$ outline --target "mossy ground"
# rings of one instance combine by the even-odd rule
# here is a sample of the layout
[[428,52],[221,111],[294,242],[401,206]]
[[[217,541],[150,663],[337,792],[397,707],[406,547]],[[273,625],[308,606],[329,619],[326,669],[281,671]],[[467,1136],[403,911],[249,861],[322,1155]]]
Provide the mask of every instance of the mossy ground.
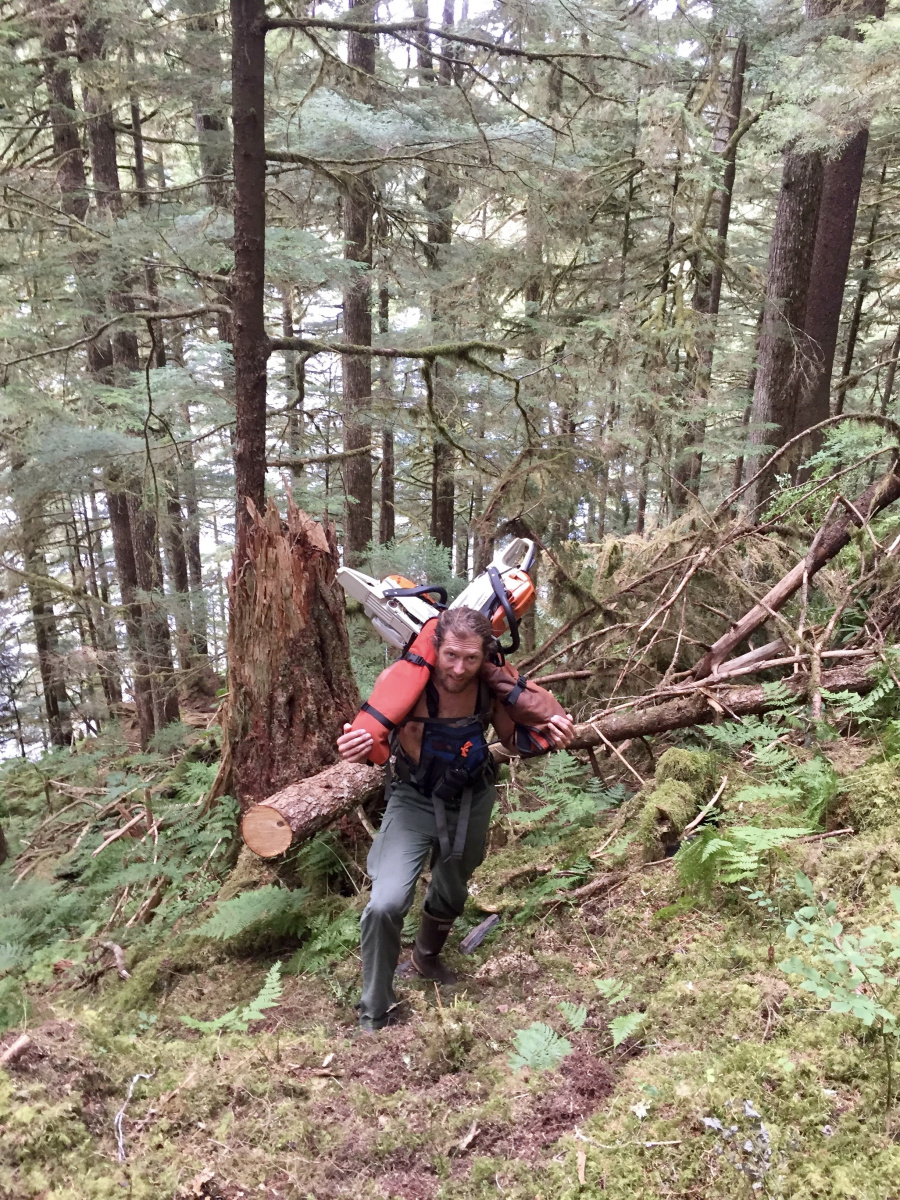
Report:
[[[72,989],[66,973],[31,993],[30,1048],[0,1074],[0,1195],[10,1200],[133,1197],[458,1200],[503,1196],[518,1200],[655,1200],[659,1197],[763,1196],[881,1200],[900,1195],[900,1115],[884,1113],[884,1060],[855,1024],[797,987],[776,965],[787,953],[782,920],[755,907],[738,886],[718,890],[706,906],[683,896],[672,860],[645,866],[638,840],[618,855],[624,878],[608,893],[571,906],[563,896],[529,906],[534,889],[602,846],[619,815],[607,813],[596,827],[577,830],[552,846],[519,843],[497,847],[478,876],[468,925],[480,919],[479,905],[500,910],[501,924],[472,956],[448,955],[462,977],[456,989],[439,992],[422,982],[405,985],[406,1022],[372,1037],[357,1035],[354,1010],[360,971],[355,954],[322,975],[285,976],[282,1001],[248,1034],[202,1035],[184,1027],[179,1017],[211,1018],[255,996],[273,957],[242,956],[176,937],[135,963],[128,982],[108,972],[95,987]],[[820,892],[834,898],[848,926],[882,919],[890,906],[889,888],[900,880],[900,827],[883,821],[857,835],[794,845],[779,871],[776,901],[787,911],[800,902],[791,890],[794,869],[803,868]],[[508,1062],[515,1034],[538,1020],[570,1039],[573,1050],[556,1071],[515,1073]],[[641,1030],[614,1050],[608,1022],[627,1010],[645,1014]],[[632,987],[626,1001],[610,1007],[593,981],[613,977]],[[562,1000],[587,1006],[587,1021],[573,1034],[558,1007]],[[846,776],[847,803],[862,805],[877,780],[868,768],[857,790]],[[133,1080],[135,1089],[120,1124],[127,1158],[118,1161],[115,1121]]]

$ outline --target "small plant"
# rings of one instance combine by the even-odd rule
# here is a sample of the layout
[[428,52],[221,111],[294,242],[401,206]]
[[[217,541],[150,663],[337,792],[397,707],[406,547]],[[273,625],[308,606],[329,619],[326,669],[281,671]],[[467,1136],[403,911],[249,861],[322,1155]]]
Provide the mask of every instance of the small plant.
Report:
[[181,1016],[180,1020],[186,1025],[203,1033],[234,1032],[247,1032],[250,1023],[262,1019],[264,1012],[277,1005],[282,995],[281,970],[283,965],[277,961],[270,969],[260,991],[253,1001],[240,1009],[236,1008],[211,1021],[200,1021],[188,1016]]
[[533,1070],[550,1070],[556,1068],[563,1059],[572,1053],[573,1048],[568,1039],[559,1036],[548,1024],[534,1021],[528,1028],[518,1031],[515,1036],[516,1053],[509,1056],[509,1064],[515,1071],[527,1067]]
[[[636,1011],[614,1017],[608,1025],[613,1038],[614,1049],[639,1029],[646,1019],[646,1015]],[[632,986],[614,978],[594,979],[595,986],[609,1006],[625,1003],[631,994]]]
[[242,893],[220,904],[207,920],[190,933],[194,936],[204,937],[219,941],[229,941],[248,933],[278,936],[296,934],[304,923],[303,910],[309,895],[308,889],[303,888],[293,891],[274,885],[267,886]]
[[582,1029],[587,1019],[588,1011],[586,1006],[574,1004],[568,1001],[562,1001],[559,1005],[560,1010],[573,1030],[577,1032]]
[[620,806],[631,794],[621,783],[608,787],[595,777],[587,775],[584,767],[568,754],[555,754],[542,760],[531,790],[546,802],[536,810],[516,810],[509,813],[508,818],[513,824],[527,826],[540,826],[529,831],[522,840],[528,845],[547,845],[557,841],[564,830],[594,823],[598,814]]
[[820,999],[829,1001],[831,1012],[852,1015],[864,1028],[873,1030],[879,1039],[886,1069],[886,1109],[890,1111],[893,1101],[893,1071],[900,1017],[900,978],[891,972],[889,964],[896,964],[900,958],[900,888],[891,887],[891,900],[899,916],[886,926],[868,926],[859,934],[845,933],[843,923],[836,919],[836,904],[831,900],[822,905],[817,901],[812,883],[802,872],[797,872],[796,883],[809,902],[795,912],[786,929],[788,940],[800,942],[805,949],[778,964],[784,972],[802,977],[801,987]]
[[638,1012],[633,1012],[614,1018],[609,1024],[609,1029],[613,1036],[613,1049],[617,1048],[624,1041],[635,1033],[643,1024],[646,1019],[646,1014]]
[[730,884],[755,877],[764,866],[768,866],[769,890],[774,886],[775,862],[789,842],[810,832],[809,828],[767,828],[755,826],[732,827],[722,833],[714,827],[704,827],[694,838],[682,845],[674,858],[682,884],[708,898],[716,884]]

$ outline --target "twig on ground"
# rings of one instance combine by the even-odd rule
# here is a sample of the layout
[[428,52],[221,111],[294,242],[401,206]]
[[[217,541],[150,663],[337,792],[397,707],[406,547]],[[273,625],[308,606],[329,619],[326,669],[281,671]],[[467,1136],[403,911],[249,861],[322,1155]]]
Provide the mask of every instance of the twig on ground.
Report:
[[728,781],[728,776],[724,774],[719,787],[712,798],[700,811],[697,815],[683,830],[681,836],[682,840],[692,832],[697,827],[716,804],[726,788]]
[[115,841],[123,836],[127,833],[135,826],[146,819],[146,811],[141,811],[123,826],[116,830],[105,839],[92,853],[92,857],[96,857],[99,853]]
[[602,732],[595,722],[591,722],[592,727],[609,750],[616,755],[627,769],[639,782],[642,788],[646,786],[646,782],[636,769],[626,760],[619,750]]
[[23,1033],[4,1050],[0,1056],[0,1066],[5,1066],[17,1059],[32,1044],[32,1040],[29,1035]]
[[132,1097],[136,1083],[141,1079],[148,1080],[152,1078],[152,1073],[138,1073],[131,1080],[125,1100],[121,1108],[117,1113],[114,1119],[114,1127],[117,1143],[117,1156],[119,1162],[124,1162],[127,1156],[124,1143],[123,1122],[127,1106]]
[[126,980],[130,978],[130,974],[125,967],[125,962],[124,953],[121,946],[113,942],[101,942],[101,947],[112,952],[117,972],[121,978]]

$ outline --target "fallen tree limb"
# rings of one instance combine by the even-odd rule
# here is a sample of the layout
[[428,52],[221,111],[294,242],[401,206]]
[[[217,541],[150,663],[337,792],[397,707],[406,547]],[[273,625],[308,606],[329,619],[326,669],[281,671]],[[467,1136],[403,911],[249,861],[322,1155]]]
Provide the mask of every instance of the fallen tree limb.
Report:
[[727,633],[717,640],[694,670],[695,679],[704,679],[713,674],[718,666],[753,632],[771,618],[801,587],[805,578],[809,579],[849,543],[852,533],[900,497],[900,468],[895,462],[890,470],[868,487],[839,518],[829,521],[819,529],[806,556],[787,574]]
[[[303,841],[374,796],[384,786],[385,768],[340,762],[314,776],[290,785],[246,811],[240,828],[246,844],[260,857],[269,858],[284,853],[290,846]],[[587,749],[609,742],[614,743],[715,721],[724,708],[736,717],[761,713],[773,706],[762,686],[737,686],[712,683],[690,695],[641,707],[607,713],[577,727],[571,749]],[[852,665],[823,672],[821,685],[830,690],[866,691],[874,685],[868,673],[877,657],[855,660]],[[808,688],[808,674],[800,674],[787,678],[784,685],[799,698]],[[508,761],[509,756],[502,750],[497,761]]]

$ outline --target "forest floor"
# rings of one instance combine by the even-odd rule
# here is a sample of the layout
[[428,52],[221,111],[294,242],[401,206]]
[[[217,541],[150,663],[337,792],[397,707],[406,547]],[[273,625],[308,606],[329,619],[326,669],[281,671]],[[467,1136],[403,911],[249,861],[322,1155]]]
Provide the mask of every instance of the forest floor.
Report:
[[[26,1031],[31,1043],[0,1071],[0,1195],[6,1200],[78,1200],[96,1197],[437,1200],[773,1196],[884,1199],[900,1196],[900,1110],[886,1109],[886,1042],[851,1012],[838,1012],[779,966],[795,949],[784,934],[793,909],[831,899],[848,930],[897,919],[890,885],[900,882],[900,824],[893,823],[900,773],[879,742],[839,741],[829,751],[840,774],[829,829],[854,819],[857,834],[791,842],[766,856],[757,882],[714,882],[711,891],[687,887],[677,859],[649,862],[639,831],[646,794],[570,827],[510,822],[506,795],[462,930],[497,910],[501,922],[471,956],[448,954],[461,979],[453,990],[419,981],[401,985],[405,1021],[372,1037],[358,1034],[353,1006],[359,987],[359,960],[351,940],[323,954],[315,969],[283,974],[281,997],[244,1032],[202,1032],[180,1019],[211,1020],[256,998],[271,964],[292,954],[298,939],[217,940],[194,937],[174,920],[162,940],[121,937],[131,978],[94,967],[86,948],[104,934],[85,926],[67,958],[64,939],[20,980],[27,1016],[12,1014],[0,1053]],[[752,821],[785,824],[790,790],[757,788]],[[325,900],[354,921],[366,898],[363,884]],[[575,900],[561,889],[603,883]],[[795,879],[798,869],[812,881],[813,901]],[[538,776],[529,794],[542,798]]]

